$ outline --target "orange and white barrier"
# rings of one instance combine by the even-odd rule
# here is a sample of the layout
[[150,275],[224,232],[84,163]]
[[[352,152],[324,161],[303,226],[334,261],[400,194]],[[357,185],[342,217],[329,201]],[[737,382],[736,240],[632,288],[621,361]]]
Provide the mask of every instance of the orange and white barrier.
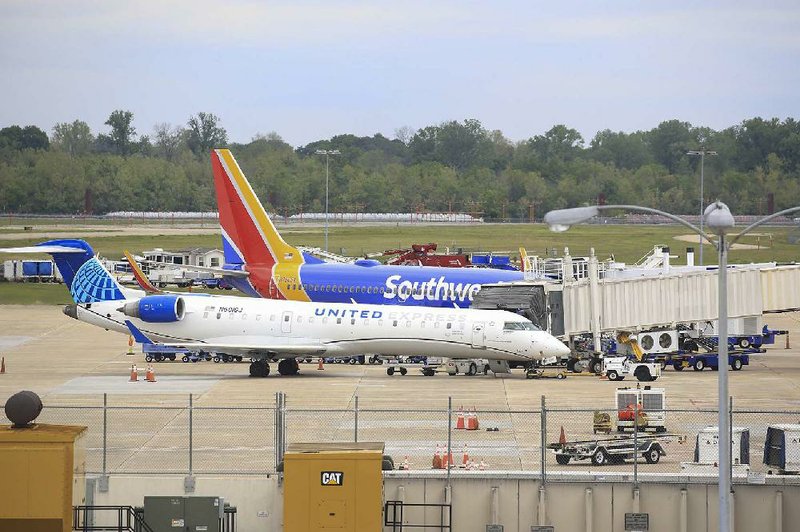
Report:
[[440,446],[437,444],[435,453],[433,459],[432,464],[432,468],[435,469],[443,469],[443,465],[442,458],[440,452]]
[[466,443],[464,446],[462,459],[462,463],[461,467],[466,468],[468,468],[470,461],[470,459],[467,448],[467,447]]
[[461,429],[465,429],[465,419],[463,410],[463,406],[460,406],[458,411],[457,414],[457,419],[455,429],[459,430]]
[[323,357],[320,357],[319,359],[318,366],[317,370],[324,370],[324,364]]
[[128,350],[127,354],[130,355],[134,355],[133,346],[133,339],[132,335],[129,335],[128,344]]
[[149,382],[156,382],[156,380],[154,370],[152,365],[148,364],[146,374],[146,381]]
[[466,425],[466,430],[479,430],[479,425],[477,415],[477,413],[474,406],[472,412],[467,414]]
[[135,364],[134,363],[131,367],[130,377],[129,382],[138,382],[138,372],[137,368]]

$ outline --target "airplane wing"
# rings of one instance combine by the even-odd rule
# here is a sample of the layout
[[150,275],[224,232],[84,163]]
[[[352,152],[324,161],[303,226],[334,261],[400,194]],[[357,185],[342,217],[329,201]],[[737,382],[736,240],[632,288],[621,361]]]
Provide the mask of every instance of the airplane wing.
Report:
[[196,350],[207,351],[246,356],[272,356],[279,355],[287,357],[293,357],[311,355],[318,356],[327,352],[327,346],[309,339],[298,338],[292,339],[265,336],[229,337],[212,338],[202,341],[170,342],[157,342],[148,337],[129,320],[124,321],[137,343],[145,343]]

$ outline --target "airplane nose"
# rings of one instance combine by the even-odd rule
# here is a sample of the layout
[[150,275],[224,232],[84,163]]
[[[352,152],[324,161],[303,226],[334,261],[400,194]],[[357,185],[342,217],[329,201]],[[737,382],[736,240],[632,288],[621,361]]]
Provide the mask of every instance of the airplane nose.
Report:
[[78,319],[77,312],[77,305],[75,304],[69,304],[64,307],[63,312],[66,315],[74,319]]
[[557,352],[557,356],[568,356],[571,352],[570,348],[565,344],[559,340],[554,337],[551,341],[553,346],[553,350]]

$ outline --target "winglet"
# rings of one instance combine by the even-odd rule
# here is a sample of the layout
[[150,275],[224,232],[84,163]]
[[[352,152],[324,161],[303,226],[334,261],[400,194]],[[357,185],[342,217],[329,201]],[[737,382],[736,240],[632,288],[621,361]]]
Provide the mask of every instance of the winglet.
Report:
[[146,336],[129,320],[125,320],[125,323],[136,342],[142,344],[153,344],[155,343]]
[[141,288],[148,293],[160,293],[163,292],[154,286],[145,275],[132,255],[126,250],[124,250],[124,254],[132,270],[133,276]]

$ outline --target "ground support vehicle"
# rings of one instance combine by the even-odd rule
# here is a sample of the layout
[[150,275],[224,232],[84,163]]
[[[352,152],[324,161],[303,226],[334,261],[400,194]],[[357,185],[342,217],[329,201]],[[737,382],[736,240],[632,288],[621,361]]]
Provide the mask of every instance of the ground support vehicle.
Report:
[[476,375],[480,372],[486,375],[491,369],[487,360],[483,359],[449,359],[446,363],[446,370],[449,375],[453,376],[460,373],[465,375],[472,376]]
[[603,358],[602,371],[611,381],[620,381],[628,376],[632,376],[636,377],[638,381],[645,382],[656,381],[661,375],[661,364],[652,362],[639,362],[626,356],[607,356]]
[[242,362],[244,357],[236,355],[230,355],[223,353],[215,353],[212,359],[215,363],[224,362],[222,363],[235,362]]
[[624,387],[616,389],[617,421],[617,432],[623,432],[627,429],[640,431],[651,430],[658,432],[666,432],[665,393],[664,388],[652,388],[648,386],[641,388],[638,384],[636,388]]
[[161,362],[167,360],[174,361],[178,358],[181,358],[191,353],[188,349],[174,347],[170,347],[157,344],[142,344],[142,351],[145,355],[145,359],[148,363],[153,362]]
[[[402,357],[391,358],[386,361],[387,365],[387,375],[391,376],[397,373],[401,375],[406,375],[410,369],[419,369],[424,376],[433,376],[437,371],[441,371],[443,365],[443,359],[439,357],[420,357],[419,362],[415,362]],[[415,357],[407,357],[410,359]]]
[[635,436],[629,435],[600,439],[548,444],[547,448],[552,450],[559,465],[567,465],[570,461],[590,460],[593,465],[598,466],[622,463],[626,460],[642,457],[649,464],[655,464],[659,462],[661,457],[666,455],[664,445],[668,440],[663,436],[640,434]]

